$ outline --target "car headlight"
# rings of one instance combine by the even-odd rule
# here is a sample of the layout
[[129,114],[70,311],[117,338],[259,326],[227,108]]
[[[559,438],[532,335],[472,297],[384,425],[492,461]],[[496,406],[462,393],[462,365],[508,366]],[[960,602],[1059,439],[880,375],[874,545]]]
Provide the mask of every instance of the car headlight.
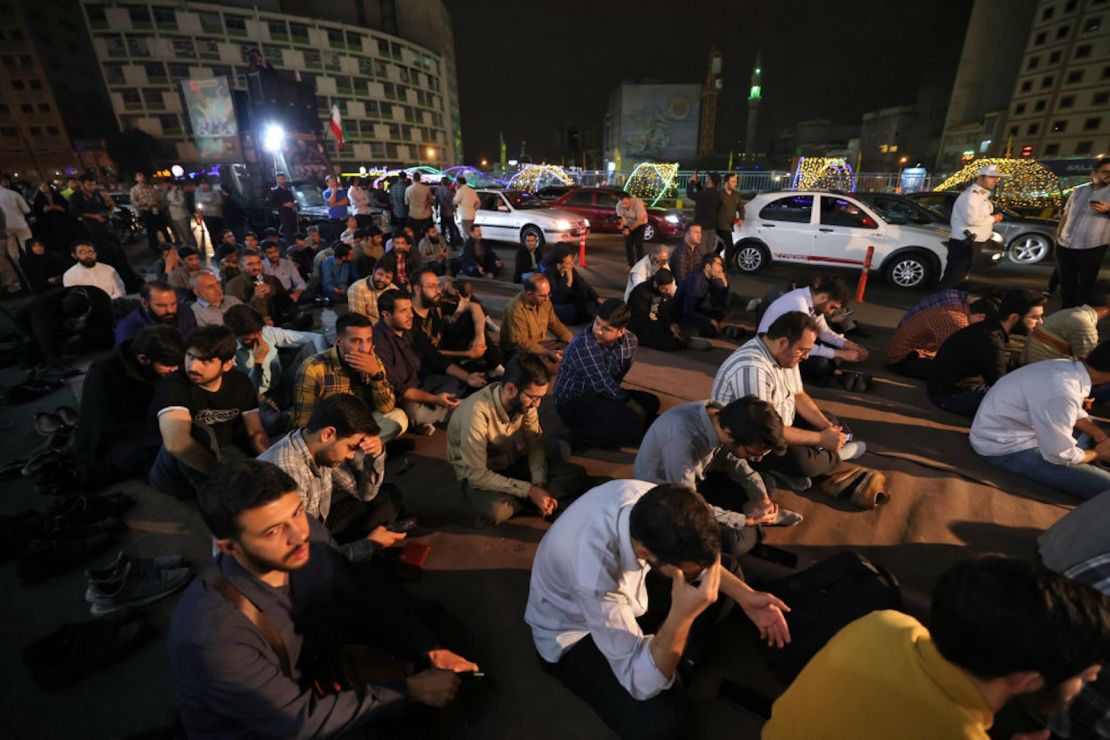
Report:
[[992,232],[990,239],[990,241],[995,242],[1000,245],[1004,244],[1004,239],[1002,235],[997,232]]
[[565,220],[560,219],[555,222],[555,226],[557,230],[562,231],[568,231],[572,228],[570,222]]
[[991,255],[992,262],[993,261],[998,261],[1002,259],[1003,255],[1003,254],[999,252]]
[[584,219],[583,224],[585,228],[589,228],[590,227],[590,223],[588,219]]
[[669,214],[665,216],[665,221],[672,224],[677,224],[681,221],[678,216],[673,214]]

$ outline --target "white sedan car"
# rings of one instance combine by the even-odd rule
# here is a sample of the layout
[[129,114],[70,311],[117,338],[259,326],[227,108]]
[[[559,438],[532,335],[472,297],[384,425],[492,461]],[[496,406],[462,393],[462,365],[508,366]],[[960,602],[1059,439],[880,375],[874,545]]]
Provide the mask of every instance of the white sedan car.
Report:
[[[734,228],[735,266],[743,272],[753,273],[776,261],[835,267],[856,268],[864,266],[868,246],[875,246],[871,269],[878,272],[893,286],[906,289],[924,288],[939,279],[946,263],[948,231],[947,227],[903,223],[849,194],[818,191],[780,191],[760,194],[746,204],[744,224]],[[1002,257],[1002,250],[993,242],[978,256],[977,264],[995,265]]]
[[589,221],[578,214],[568,211],[549,207],[532,192],[519,190],[505,190],[481,189],[476,191],[481,201],[475,216],[475,224],[481,226],[484,238],[522,244],[526,235],[535,233],[541,245],[547,243],[578,242],[589,230]]

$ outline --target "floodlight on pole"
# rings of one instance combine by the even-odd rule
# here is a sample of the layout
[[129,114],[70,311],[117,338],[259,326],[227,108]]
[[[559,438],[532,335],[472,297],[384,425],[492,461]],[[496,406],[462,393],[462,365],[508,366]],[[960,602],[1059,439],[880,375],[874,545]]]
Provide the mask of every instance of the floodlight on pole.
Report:
[[268,124],[264,130],[263,135],[263,147],[267,152],[276,153],[282,149],[285,136],[285,131],[279,124]]

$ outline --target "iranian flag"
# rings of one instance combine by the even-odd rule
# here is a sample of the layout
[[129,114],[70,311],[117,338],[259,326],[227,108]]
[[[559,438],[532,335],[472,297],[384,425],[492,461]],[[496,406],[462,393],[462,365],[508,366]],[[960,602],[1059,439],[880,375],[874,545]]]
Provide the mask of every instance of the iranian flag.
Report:
[[332,105],[329,123],[330,130],[336,141],[338,150],[343,150],[345,139],[342,124],[341,115],[337,105]]

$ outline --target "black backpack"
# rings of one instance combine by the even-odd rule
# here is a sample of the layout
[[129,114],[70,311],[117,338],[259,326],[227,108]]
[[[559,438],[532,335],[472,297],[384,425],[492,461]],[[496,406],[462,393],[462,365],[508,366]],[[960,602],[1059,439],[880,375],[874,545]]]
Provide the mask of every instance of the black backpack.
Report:
[[792,641],[782,649],[764,646],[764,654],[772,671],[785,683],[790,684],[806,664],[841,628],[872,611],[890,609],[900,610],[902,606],[901,589],[897,579],[885,569],[871,562],[855,551],[848,550],[832,556],[792,576],[768,583],[763,589],[781,598],[791,609],[787,617]]

